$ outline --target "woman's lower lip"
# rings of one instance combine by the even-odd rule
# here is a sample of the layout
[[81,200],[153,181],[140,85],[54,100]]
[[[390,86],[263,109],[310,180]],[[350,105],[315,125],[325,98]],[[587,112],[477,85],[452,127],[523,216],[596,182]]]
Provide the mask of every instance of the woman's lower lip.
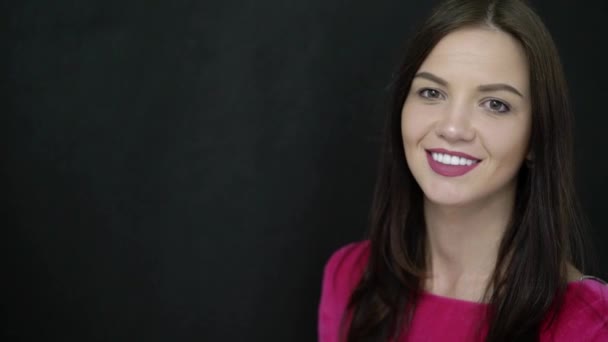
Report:
[[432,154],[430,152],[426,152],[427,156],[427,159],[432,170],[438,174],[448,177],[455,177],[463,175],[467,173],[476,167],[480,163],[478,162],[471,165],[447,165],[436,161],[432,158]]

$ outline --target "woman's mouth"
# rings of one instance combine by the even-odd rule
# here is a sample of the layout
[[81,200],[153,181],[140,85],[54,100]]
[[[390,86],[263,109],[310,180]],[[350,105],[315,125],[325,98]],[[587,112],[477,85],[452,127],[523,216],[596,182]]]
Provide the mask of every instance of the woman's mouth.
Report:
[[429,165],[434,172],[440,175],[448,177],[455,177],[463,175],[474,169],[481,161],[481,160],[461,152],[449,151],[442,149],[432,149],[430,150],[426,150],[427,158]]

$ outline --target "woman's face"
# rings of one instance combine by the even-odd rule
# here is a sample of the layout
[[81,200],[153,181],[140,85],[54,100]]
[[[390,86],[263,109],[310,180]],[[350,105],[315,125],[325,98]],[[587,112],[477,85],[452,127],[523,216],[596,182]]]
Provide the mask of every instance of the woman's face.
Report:
[[489,28],[467,28],[455,31],[444,37],[434,48],[419,69],[413,81],[402,110],[401,124],[405,154],[409,168],[428,200],[436,204],[456,206],[505,199],[514,194],[517,173],[527,154],[531,128],[531,112],[528,63],[524,50],[516,40],[507,33]]

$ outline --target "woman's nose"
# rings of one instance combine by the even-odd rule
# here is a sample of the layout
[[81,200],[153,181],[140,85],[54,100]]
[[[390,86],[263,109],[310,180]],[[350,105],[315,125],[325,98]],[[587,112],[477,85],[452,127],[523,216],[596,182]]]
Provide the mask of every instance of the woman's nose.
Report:
[[448,107],[437,124],[435,129],[438,136],[450,142],[465,141],[472,141],[475,137],[475,131],[471,121],[473,113],[472,114],[472,109],[462,105],[458,106],[454,105]]

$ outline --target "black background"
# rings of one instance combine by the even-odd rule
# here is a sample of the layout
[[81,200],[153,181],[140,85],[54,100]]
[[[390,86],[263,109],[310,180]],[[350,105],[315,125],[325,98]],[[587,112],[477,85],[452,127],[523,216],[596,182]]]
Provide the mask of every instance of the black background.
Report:
[[[421,1],[215,1],[71,0],[43,1],[22,0],[1,6],[8,35],[2,59],[6,62],[0,141],[4,234],[3,311],[11,318],[3,321],[3,335],[12,341],[313,341],[316,337],[316,315],[323,264],[333,250],[346,243],[363,238],[373,188],[380,137],[387,96],[386,87],[414,27],[431,6]],[[606,147],[606,103],[608,71],[605,54],[607,5],[601,2],[537,1],[533,3],[550,28],[562,54],[576,114],[577,183],[592,227],[604,277],[608,274],[608,252],[602,248],[608,241],[604,197],[608,191]]]

